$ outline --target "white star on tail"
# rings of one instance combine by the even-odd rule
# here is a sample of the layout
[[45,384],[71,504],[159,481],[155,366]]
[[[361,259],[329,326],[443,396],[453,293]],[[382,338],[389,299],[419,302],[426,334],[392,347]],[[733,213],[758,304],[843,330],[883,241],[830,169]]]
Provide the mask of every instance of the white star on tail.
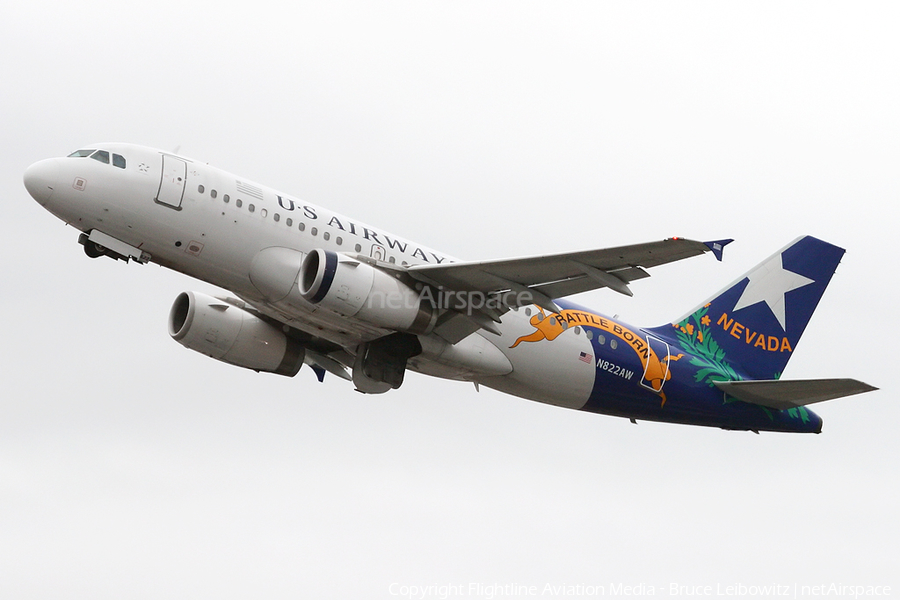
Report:
[[748,275],[749,282],[733,310],[736,311],[763,301],[767,304],[783,329],[786,331],[785,294],[792,290],[814,283],[814,280],[784,269],[781,254],[778,254],[760,266]]

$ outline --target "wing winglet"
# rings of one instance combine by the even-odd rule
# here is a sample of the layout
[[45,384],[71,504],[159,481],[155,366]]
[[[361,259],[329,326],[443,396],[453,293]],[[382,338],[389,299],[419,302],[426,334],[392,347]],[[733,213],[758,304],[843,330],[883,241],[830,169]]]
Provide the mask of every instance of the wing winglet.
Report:
[[725,246],[734,241],[733,239],[726,239],[722,240],[719,240],[703,242],[706,246],[710,248],[717,260],[721,262],[723,259],[723,251]]

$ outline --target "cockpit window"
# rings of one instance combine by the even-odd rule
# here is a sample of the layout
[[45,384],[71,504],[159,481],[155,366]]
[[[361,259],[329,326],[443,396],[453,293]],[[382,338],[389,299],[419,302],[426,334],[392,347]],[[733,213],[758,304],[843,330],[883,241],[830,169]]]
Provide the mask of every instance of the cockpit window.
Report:
[[105,164],[109,164],[110,158],[109,152],[101,150],[99,150],[90,156],[94,159]]
[[[104,150],[88,149],[80,149],[67,156],[70,157],[90,157],[105,164],[110,164],[110,153]],[[116,154],[112,154],[112,164],[116,167],[123,169],[126,169],[126,160],[123,155]]]

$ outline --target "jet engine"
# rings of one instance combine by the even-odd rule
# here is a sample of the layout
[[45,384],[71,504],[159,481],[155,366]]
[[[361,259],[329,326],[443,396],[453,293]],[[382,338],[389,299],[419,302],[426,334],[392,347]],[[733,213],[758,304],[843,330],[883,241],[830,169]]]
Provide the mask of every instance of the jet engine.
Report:
[[379,327],[416,334],[427,334],[433,329],[437,316],[433,303],[423,298],[419,292],[385,271],[345,255],[317,248],[304,258],[299,275],[299,291],[304,299],[345,316],[352,317]]
[[297,374],[304,362],[305,349],[301,344],[287,336],[282,330],[245,310],[227,302],[197,292],[183,292],[176,299],[170,311],[168,325],[170,336],[184,346],[223,362],[257,371],[263,371],[292,377]]

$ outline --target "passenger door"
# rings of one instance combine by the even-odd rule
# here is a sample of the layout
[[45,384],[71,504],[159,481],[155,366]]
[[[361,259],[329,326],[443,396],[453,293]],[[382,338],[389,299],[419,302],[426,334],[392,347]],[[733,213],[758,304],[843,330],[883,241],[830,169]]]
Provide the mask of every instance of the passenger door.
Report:
[[180,210],[184,194],[186,182],[186,162],[176,157],[162,154],[162,172],[160,186],[155,201],[161,204]]

